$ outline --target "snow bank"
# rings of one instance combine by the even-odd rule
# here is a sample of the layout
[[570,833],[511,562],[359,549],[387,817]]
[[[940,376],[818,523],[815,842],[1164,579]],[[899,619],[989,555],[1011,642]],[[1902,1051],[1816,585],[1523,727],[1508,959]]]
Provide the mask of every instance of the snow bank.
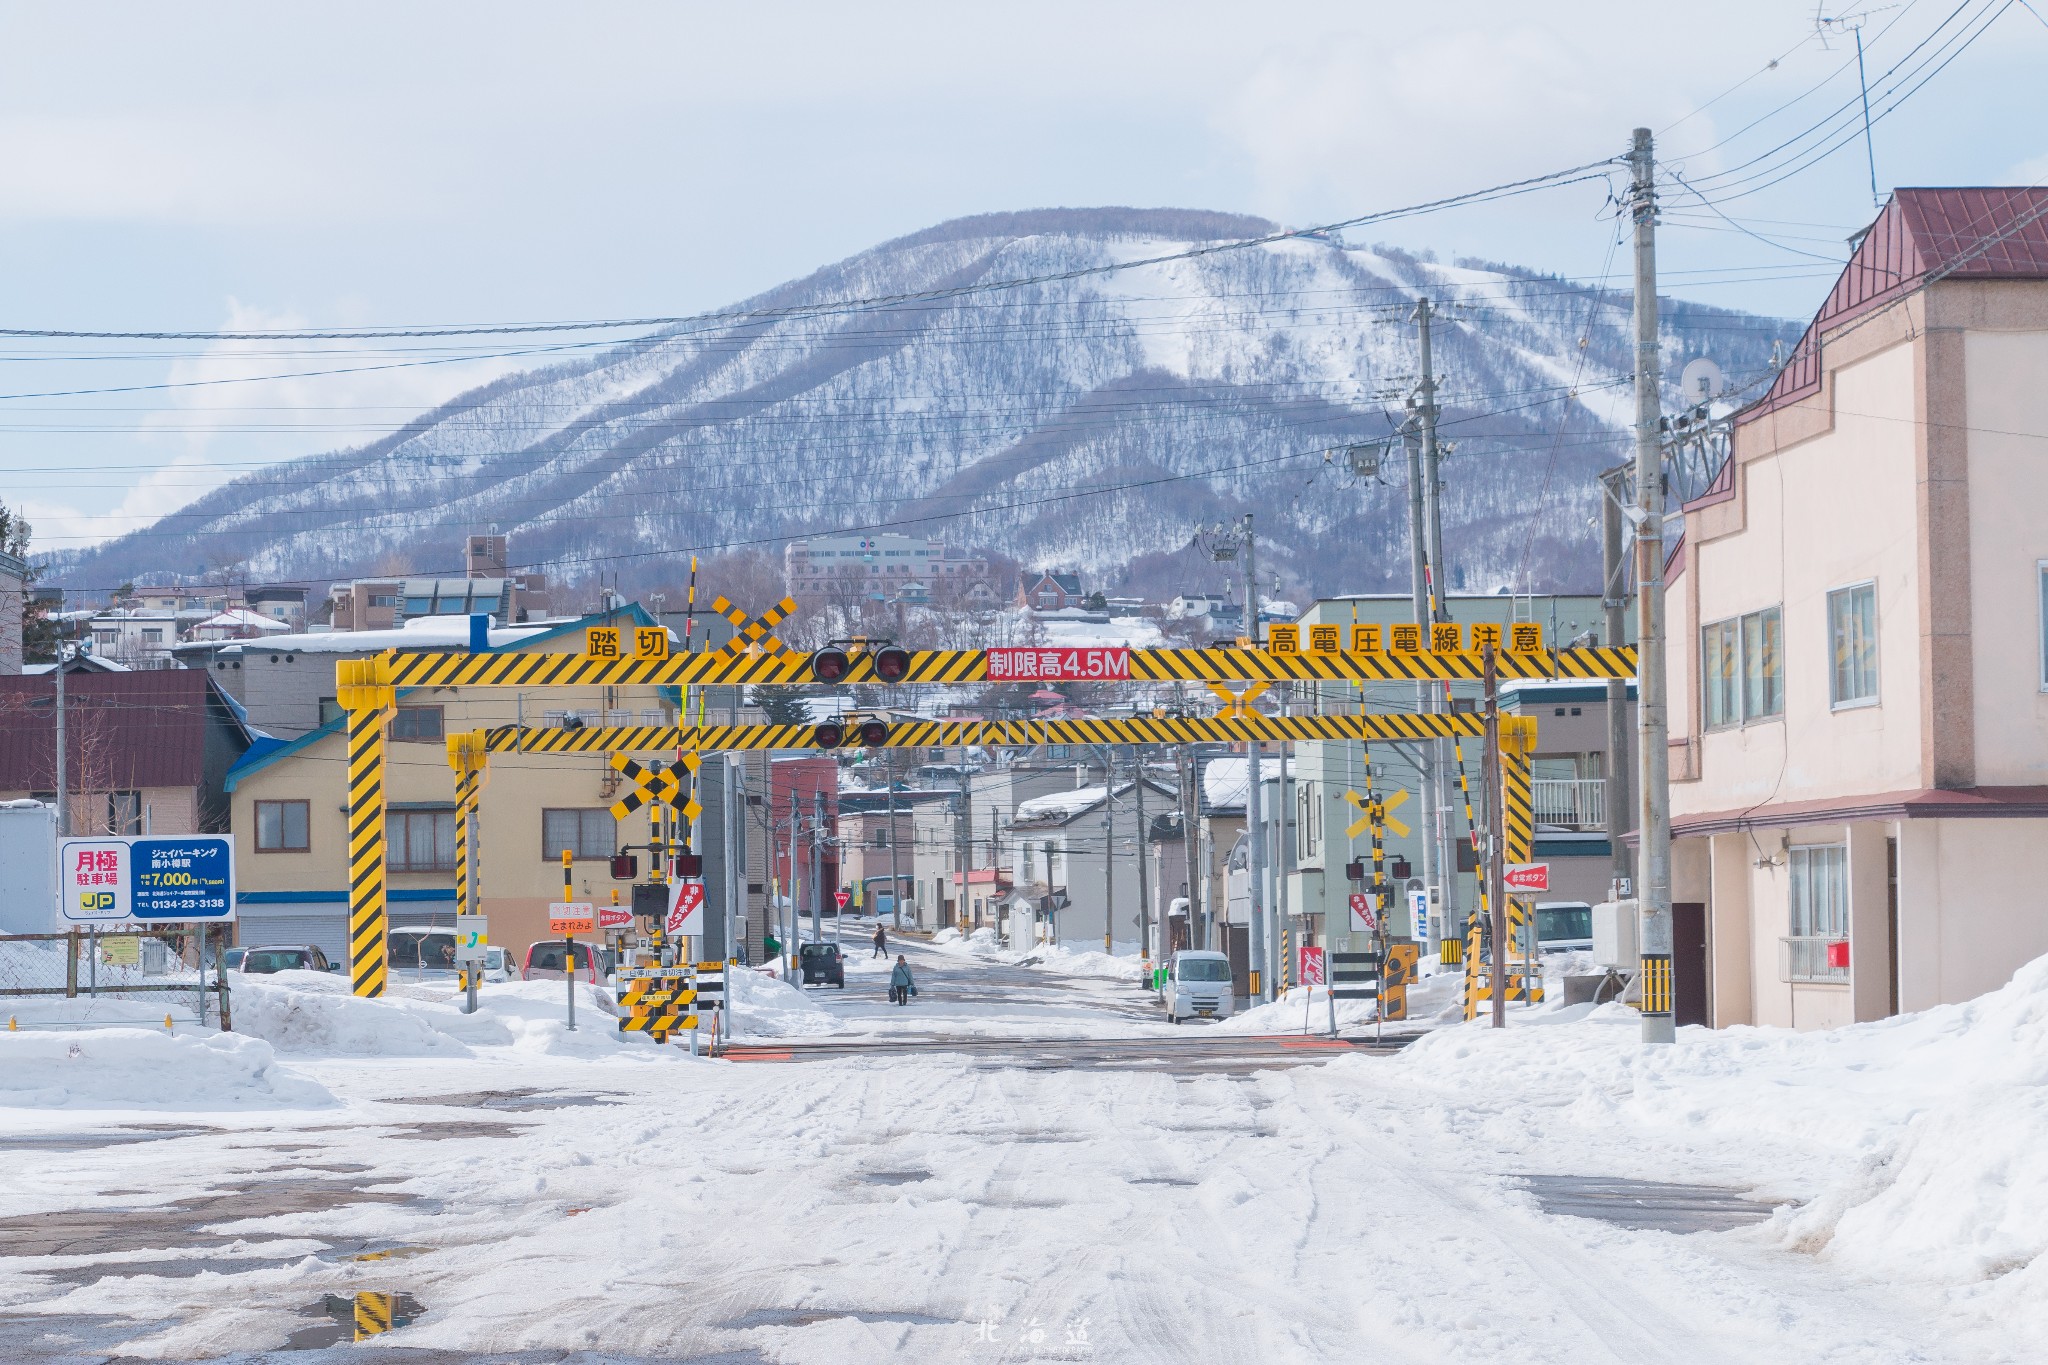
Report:
[[236,977],[231,986],[232,1019],[236,1031],[265,1040],[280,1050],[297,1053],[357,1056],[418,1056],[469,1053],[467,1046],[437,1029],[416,1011],[419,1002],[399,997],[369,999],[353,996],[349,981],[330,974],[290,970],[265,977]]
[[938,932],[931,941],[931,946],[940,952],[1010,965],[1031,966],[1071,976],[1129,981],[1136,985],[1143,971],[1135,942],[1115,943],[1116,953],[1104,953],[1093,941],[1070,940],[1055,944],[1040,944],[1027,949],[1006,948],[1001,944],[995,930],[984,925],[965,936],[951,928]]
[[1622,1005],[1579,1007],[1520,1022],[1549,1024],[1492,1031],[1479,1024],[1446,1028],[1415,1043],[1387,1064],[1418,1088],[1519,1097],[1582,1134],[1660,1134],[1680,1148],[1711,1132],[1751,1145],[1811,1152],[1816,1197],[1777,1213],[1771,1228],[1785,1244],[1887,1281],[1932,1280],[2048,1327],[2048,1165],[2037,1156],[2048,1144],[2048,957],[2026,965],[2007,986],[1971,1002],[1824,1032],[1758,1028],[1682,1029],[1673,1048],[1640,1047],[1638,1015]]
[[231,1033],[179,1034],[135,1028],[106,1028],[65,1032],[0,1032],[0,1107],[197,1110],[314,1107],[336,1102],[325,1088],[278,1065],[273,1047],[261,1040]]
[[[1278,1000],[1254,1007],[1217,1022],[1214,1027],[1227,1032],[1249,1034],[1327,1034],[1330,1020],[1330,1002],[1327,989],[1316,987],[1294,987]],[[1375,1002],[1359,1000],[1336,1001],[1339,1033],[1348,1033],[1371,1025]]]
[[788,984],[756,969],[735,969],[728,972],[728,991],[732,998],[731,1033],[734,1038],[771,1038],[824,1035],[839,1031],[839,1024],[833,1014]]

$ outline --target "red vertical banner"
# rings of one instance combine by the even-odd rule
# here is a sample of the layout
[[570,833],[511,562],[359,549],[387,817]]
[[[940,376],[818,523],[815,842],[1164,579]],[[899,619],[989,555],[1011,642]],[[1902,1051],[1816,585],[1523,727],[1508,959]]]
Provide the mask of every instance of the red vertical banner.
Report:
[[1325,964],[1325,951],[1323,947],[1303,945],[1299,950],[1299,982],[1304,985],[1326,985]]

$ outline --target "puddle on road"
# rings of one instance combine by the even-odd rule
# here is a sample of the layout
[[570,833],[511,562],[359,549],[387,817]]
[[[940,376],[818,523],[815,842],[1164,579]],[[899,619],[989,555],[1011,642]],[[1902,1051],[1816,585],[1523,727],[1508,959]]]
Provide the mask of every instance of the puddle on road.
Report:
[[284,1350],[311,1350],[347,1343],[361,1342],[408,1325],[425,1311],[423,1305],[410,1294],[366,1291],[349,1295],[327,1294],[320,1302],[305,1309],[304,1315],[321,1317],[327,1320],[292,1333],[287,1339]]
[[868,1183],[894,1186],[922,1182],[932,1178],[932,1172],[925,1170],[904,1170],[900,1171],[879,1171],[862,1173],[859,1178]]
[[152,1127],[148,1128],[126,1128],[90,1133],[61,1133],[14,1135],[0,1141],[0,1153],[20,1149],[29,1149],[42,1152],[78,1152],[177,1138],[208,1135],[222,1130],[194,1127]]
[[395,1097],[384,1102],[390,1103],[462,1108],[478,1108],[509,1112],[532,1112],[563,1108],[619,1104],[624,1097],[616,1092],[553,1092],[525,1089],[496,1092],[466,1092],[452,1095]]
[[1632,1230],[1652,1230],[1679,1233],[1723,1231],[1764,1221],[1771,1216],[1772,1206],[1747,1197],[1742,1191],[1730,1188],[1603,1177],[1567,1175],[1524,1175],[1516,1177],[1536,1198],[1544,1214],[1588,1218]]
[[895,1324],[921,1326],[954,1326],[958,1320],[910,1312],[881,1312],[845,1309],[816,1308],[802,1309],[758,1308],[717,1325],[728,1330],[743,1330],[775,1326],[808,1326],[826,1322],[852,1320],[867,1324]]
[[1185,1177],[1141,1177],[1128,1180],[1126,1184],[1142,1186],[1177,1187],[1194,1187],[1200,1183],[1197,1179]]
[[171,1204],[147,1208],[59,1210],[0,1219],[0,1242],[11,1256],[86,1256],[177,1247],[199,1249],[243,1243],[255,1247],[274,1240],[303,1240],[297,1233],[284,1237],[244,1233],[229,1234],[203,1231],[210,1225],[249,1219],[330,1211],[338,1206],[373,1203],[426,1205],[431,1203],[402,1192],[359,1189],[353,1181],[292,1179],[182,1198]]

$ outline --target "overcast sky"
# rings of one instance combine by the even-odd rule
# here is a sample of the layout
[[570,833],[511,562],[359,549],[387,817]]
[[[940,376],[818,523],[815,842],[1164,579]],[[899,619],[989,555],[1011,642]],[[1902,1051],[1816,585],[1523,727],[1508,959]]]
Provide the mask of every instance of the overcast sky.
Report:
[[[1817,39],[1812,0],[1552,0],[1548,3],[931,4],[352,3],[345,5],[0,5],[0,322],[8,326],[172,329],[559,319],[677,313],[725,304],[891,237],[966,213],[1057,205],[1189,206],[1255,213],[1293,225],[1335,220],[1592,161],[1619,152],[1637,123],[1660,130],[1659,157],[1696,181],[1768,152],[1856,96],[1852,39]],[[354,444],[518,358],[340,376],[63,397],[17,396],[300,371],[323,363],[270,345],[152,347],[6,342],[0,418],[5,501],[26,507],[48,549],[128,530],[250,463]],[[2031,183],[2048,175],[2048,28],[2024,0],[1968,0],[1950,35],[1981,13],[1991,28],[1875,128],[1879,184]],[[1818,165],[1725,207],[1756,239],[1697,208],[1674,213],[1659,245],[1669,291],[1794,317],[1810,312],[1843,254],[1841,239],[1873,212],[1861,135]],[[1612,238],[1604,185],[1584,185],[1352,235],[1584,276],[1600,273]],[[1867,7],[1873,79],[1956,11],[1952,0]]]

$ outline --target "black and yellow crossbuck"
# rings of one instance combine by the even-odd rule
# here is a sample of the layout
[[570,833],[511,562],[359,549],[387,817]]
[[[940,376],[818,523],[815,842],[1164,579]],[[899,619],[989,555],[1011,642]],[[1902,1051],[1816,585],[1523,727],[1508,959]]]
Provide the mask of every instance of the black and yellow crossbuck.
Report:
[[783,643],[772,635],[773,629],[796,611],[797,605],[793,598],[786,597],[757,618],[750,618],[746,612],[721,595],[713,603],[713,610],[732,625],[735,633],[722,649],[730,654],[753,653],[772,656],[784,648]]
[[619,1001],[629,1012],[618,1021],[619,1032],[646,1032],[657,1042],[664,1042],[672,1031],[697,1028],[698,1016],[689,1010],[699,996],[691,983],[688,969],[679,967],[674,972],[630,981]]
[[609,809],[615,820],[624,821],[634,812],[650,804],[680,805],[683,794],[682,783],[674,767],[656,771],[623,754],[616,752],[610,755],[610,765],[633,785]]

